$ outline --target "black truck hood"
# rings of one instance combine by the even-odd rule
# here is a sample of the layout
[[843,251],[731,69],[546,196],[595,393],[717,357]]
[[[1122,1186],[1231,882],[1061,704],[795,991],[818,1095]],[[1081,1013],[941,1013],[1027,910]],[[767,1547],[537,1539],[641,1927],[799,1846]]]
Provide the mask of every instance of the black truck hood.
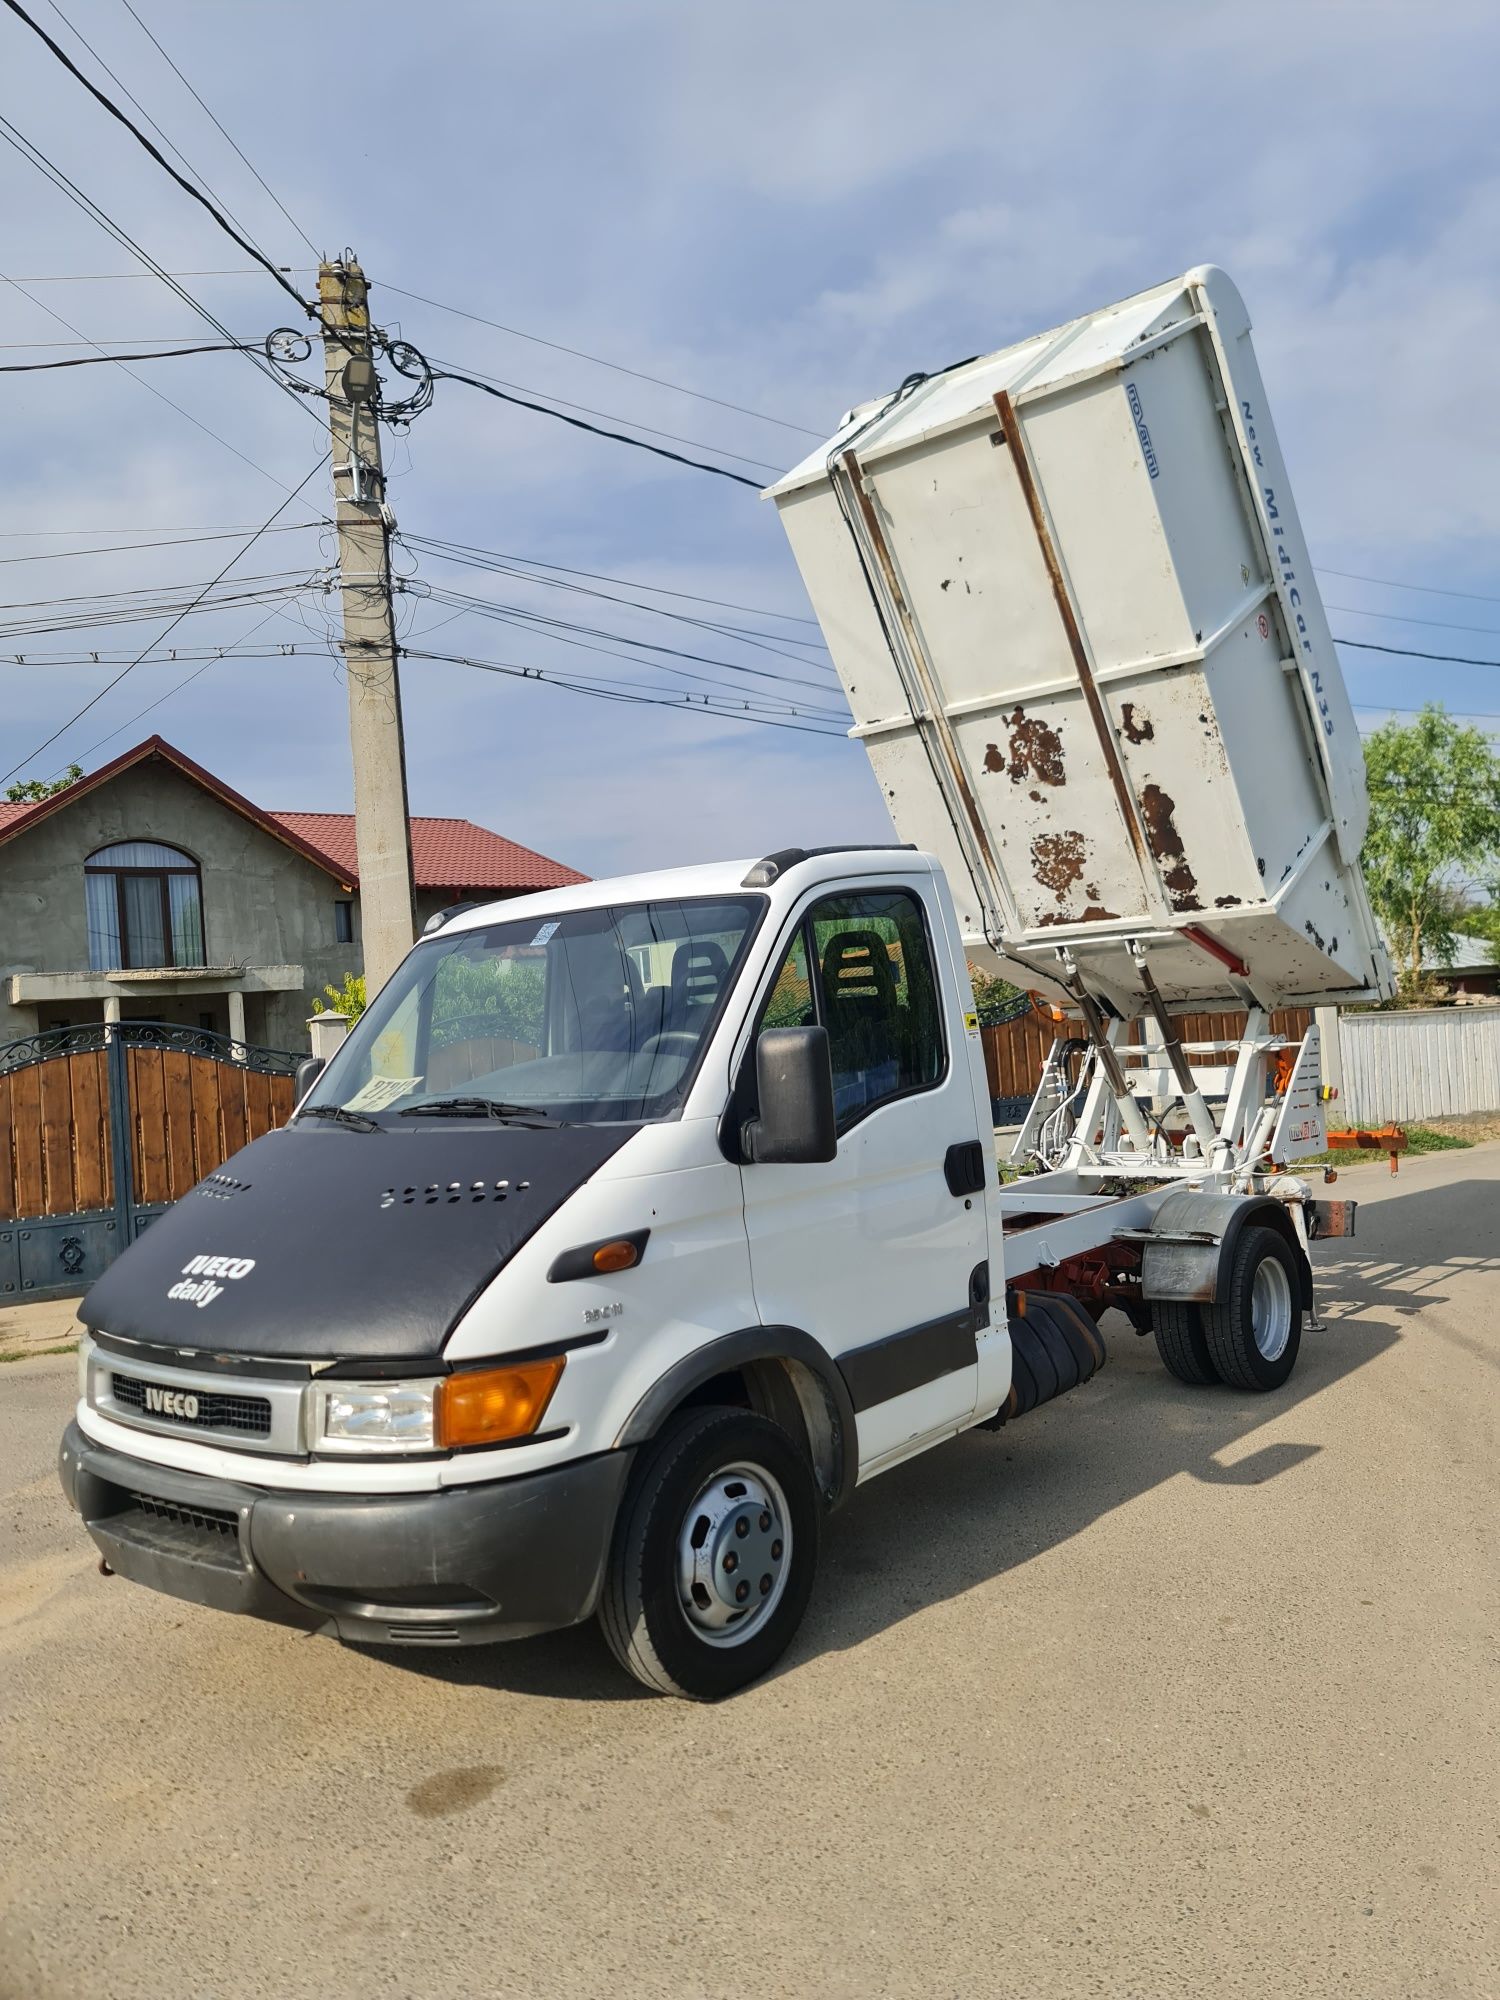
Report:
[[516,1251],[639,1128],[621,1124],[535,1129],[494,1125],[363,1132],[328,1124],[304,1124],[269,1133],[232,1157],[149,1226],[88,1292],[79,1312],[86,1327],[134,1340],[229,1354],[318,1359],[437,1355],[463,1309]]

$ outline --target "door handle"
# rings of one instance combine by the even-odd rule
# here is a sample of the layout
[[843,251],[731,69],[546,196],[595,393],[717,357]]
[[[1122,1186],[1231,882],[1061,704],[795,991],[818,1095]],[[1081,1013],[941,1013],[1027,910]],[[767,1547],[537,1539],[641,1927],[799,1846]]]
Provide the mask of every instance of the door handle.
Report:
[[947,1187],[954,1197],[972,1196],[983,1191],[985,1184],[985,1170],[984,1149],[981,1141],[973,1140],[951,1144],[945,1156],[943,1169]]

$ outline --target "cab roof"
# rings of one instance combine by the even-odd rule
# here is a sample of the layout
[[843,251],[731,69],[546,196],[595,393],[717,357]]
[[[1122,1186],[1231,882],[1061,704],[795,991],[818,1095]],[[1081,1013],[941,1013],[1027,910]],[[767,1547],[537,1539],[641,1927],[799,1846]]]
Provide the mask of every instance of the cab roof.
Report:
[[587,881],[531,895],[508,898],[463,910],[441,928],[445,931],[460,931],[533,916],[543,917],[606,904],[726,897],[786,888],[796,894],[806,882],[806,872],[815,868],[825,875],[931,874],[937,865],[931,855],[894,843],[888,845],[779,850],[775,854]]

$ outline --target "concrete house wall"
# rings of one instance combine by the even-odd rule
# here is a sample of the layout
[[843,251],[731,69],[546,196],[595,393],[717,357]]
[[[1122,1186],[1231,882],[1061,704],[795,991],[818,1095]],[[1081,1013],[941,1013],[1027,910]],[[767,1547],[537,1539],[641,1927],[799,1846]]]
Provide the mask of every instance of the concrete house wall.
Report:
[[[58,1024],[102,1019],[100,999],[81,993],[15,1007],[9,999],[10,974],[88,972],[89,964],[83,863],[98,847],[125,840],[158,840],[187,851],[201,866],[207,966],[303,971],[295,990],[258,990],[253,972],[241,982],[174,976],[158,992],[120,985],[122,1018],[170,1019],[197,1028],[210,1013],[219,1032],[229,1033],[227,985],[237,983],[244,994],[245,1034],[250,1041],[290,1050],[307,1047],[306,1018],[320,1002],[322,987],[360,969],[358,897],[316,865],[194,783],[164,759],[134,765],[0,846],[0,1042]],[[335,941],[335,900],[354,901],[355,943],[340,945]]]

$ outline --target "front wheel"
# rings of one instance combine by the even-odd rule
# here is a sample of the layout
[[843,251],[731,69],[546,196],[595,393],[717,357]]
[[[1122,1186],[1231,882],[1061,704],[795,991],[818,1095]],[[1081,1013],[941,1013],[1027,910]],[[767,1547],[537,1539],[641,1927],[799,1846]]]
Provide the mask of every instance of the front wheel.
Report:
[[1237,1242],[1225,1303],[1201,1308],[1202,1329],[1214,1365],[1225,1384],[1247,1390],[1266,1391],[1278,1388],[1290,1377],[1299,1351],[1302,1317],[1299,1274],[1292,1249],[1277,1231],[1264,1226],[1246,1227]]
[[801,1621],[811,1592],[818,1553],[821,1504],[810,1459],[786,1431],[764,1416],[731,1408],[705,1408],[680,1413],[642,1456],[621,1512],[598,1615],[606,1640],[622,1665],[651,1690],[708,1701],[733,1693],[766,1672],[785,1650]]

